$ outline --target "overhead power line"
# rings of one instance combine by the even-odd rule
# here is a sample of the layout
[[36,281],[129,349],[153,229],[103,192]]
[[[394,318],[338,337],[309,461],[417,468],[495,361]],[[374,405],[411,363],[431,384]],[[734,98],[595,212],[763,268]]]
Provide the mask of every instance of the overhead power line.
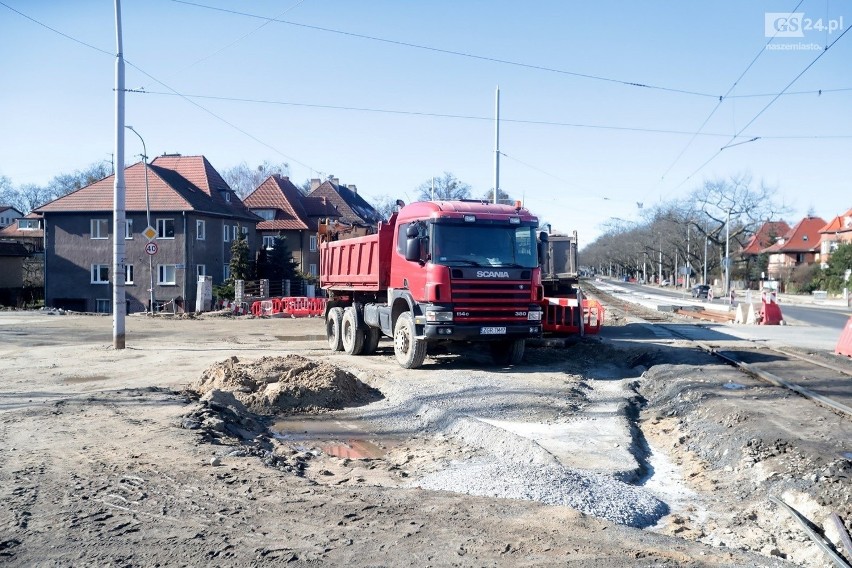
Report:
[[[285,158],[306,168],[312,171],[318,172],[319,170],[295,158],[284,153],[268,143],[267,143],[192,100],[183,95],[179,92],[142,69],[125,58],[125,63],[138,71],[147,77],[169,90],[173,95],[178,96],[194,106],[230,127]],[[116,56],[113,52],[104,50],[75,38],[25,14],[9,6],[0,0],[0,6],[5,7],[32,22],[48,30],[74,42],[96,51],[112,57]],[[145,92],[140,89],[133,92]]]
[[[508,60],[499,58],[396,40],[330,28],[274,18],[272,21],[283,24],[318,31],[399,46],[468,58],[483,61],[582,78],[592,80],[607,82],[632,87],[655,90],[703,97],[718,98],[718,95],[714,94],[663,86],[641,82],[625,80],[593,74],[588,74],[540,65]],[[235,10],[211,6],[185,0],[171,0],[175,3],[252,18],[270,20],[265,16]]]
[[741,136],[744,131],[748,128],[761,116],[800,78],[818,61],[843,37],[849,32],[850,28],[848,26],[836,39],[829,44],[800,72],[775,96],[744,126],[730,138],[730,140],[674,188],[675,189],[679,188],[704,168],[717,157],[727,148],[731,146],[731,143]]

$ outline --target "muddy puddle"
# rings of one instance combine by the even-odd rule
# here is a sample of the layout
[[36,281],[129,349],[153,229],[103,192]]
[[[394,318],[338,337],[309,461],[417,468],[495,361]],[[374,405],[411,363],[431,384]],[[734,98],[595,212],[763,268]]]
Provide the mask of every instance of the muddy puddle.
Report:
[[314,334],[312,335],[276,335],[275,338],[282,341],[297,341],[301,342],[306,341],[324,341],[327,339],[325,334]]
[[62,379],[67,384],[78,384],[106,380],[110,378],[106,376],[73,376]]
[[303,450],[318,448],[325,454],[341,458],[358,459],[381,459],[389,451],[403,443],[404,437],[384,433],[378,434],[372,431],[369,422],[353,419],[339,419],[332,416],[321,416],[311,417],[296,416],[279,418],[270,428],[271,433],[279,440],[292,444],[296,449]]

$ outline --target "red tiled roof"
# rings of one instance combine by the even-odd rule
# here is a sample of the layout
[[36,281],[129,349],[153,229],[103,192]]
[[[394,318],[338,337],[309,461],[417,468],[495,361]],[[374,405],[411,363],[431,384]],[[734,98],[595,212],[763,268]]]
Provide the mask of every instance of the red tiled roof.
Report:
[[786,233],[783,240],[765,249],[763,252],[771,253],[784,252],[814,252],[819,250],[820,246],[820,239],[819,230],[827,224],[822,218],[816,217],[806,217],[798,223]]
[[326,180],[318,187],[309,193],[308,197],[325,197],[338,211],[344,222],[359,225],[373,225],[381,220],[381,215],[356,192],[349,188]]
[[[147,186],[151,211],[196,211],[217,215],[255,220],[255,216],[250,213],[203,156],[183,157],[166,156],[155,159],[148,167]],[[37,209],[37,213],[100,211],[113,211],[114,174],[50,202]],[[125,211],[146,211],[146,178],[144,164],[140,162],[125,168]],[[223,197],[223,192],[230,196],[230,202]]]
[[265,230],[302,230],[310,228],[307,214],[301,202],[302,195],[298,188],[290,182],[289,178],[277,175],[272,175],[244,199],[244,204],[251,209],[270,209],[275,211],[275,219],[258,224],[258,229]]
[[791,230],[789,226],[784,220],[772,221],[765,222],[749,240],[742,250],[742,254],[751,255],[755,255],[759,254],[766,248],[774,244],[778,237],[782,237]]
[[830,222],[820,229],[819,233],[835,233],[852,231],[852,209],[851,209],[842,215],[836,217]]

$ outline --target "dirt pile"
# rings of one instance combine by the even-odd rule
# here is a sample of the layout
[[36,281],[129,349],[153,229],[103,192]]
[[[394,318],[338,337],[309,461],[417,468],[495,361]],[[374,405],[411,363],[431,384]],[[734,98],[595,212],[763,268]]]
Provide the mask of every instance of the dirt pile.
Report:
[[241,361],[235,356],[213,365],[204,371],[199,380],[192,384],[190,388],[202,396],[213,390],[232,392],[235,398],[252,412],[262,415],[271,415],[302,411],[313,412],[363,405],[382,398],[380,392],[358,380],[354,375],[329,363],[313,360],[297,355],[288,355],[283,357],[263,357],[254,361]]

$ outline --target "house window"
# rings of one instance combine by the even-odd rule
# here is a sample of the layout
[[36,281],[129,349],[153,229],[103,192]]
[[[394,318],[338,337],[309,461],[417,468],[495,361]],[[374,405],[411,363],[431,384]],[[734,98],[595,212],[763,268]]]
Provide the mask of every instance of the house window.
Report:
[[274,248],[275,238],[277,237],[271,236],[264,236],[263,239],[263,248],[267,250],[271,250]]
[[128,263],[125,267],[125,284],[134,284],[134,266]]
[[163,285],[176,285],[176,265],[158,265],[158,284]]
[[112,303],[110,299],[96,299],[96,313],[111,313],[111,309]]
[[226,202],[230,202],[231,200],[231,196],[230,192],[229,192],[225,191],[227,192],[222,192],[222,195],[224,199]]
[[233,224],[232,229],[232,240],[236,241],[238,238],[239,233],[238,230],[238,226]]
[[224,228],[223,235],[223,241],[226,243],[230,241],[230,231],[229,226],[225,225],[222,227]]
[[109,264],[92,264],[91,267],[91,284],[109,284]]
[[241,229],[242,233],[246,235],[248,234],[248,227],[246,226],[242,226]]
[[206,276],[206,265],[202,264],[198,264],[197,266],[196,264],[196,273],[198,277],[201,277]]
[[259,210],[253,210],[253,214],[254,213],[266,221],[270,221],[274,219],[275,215],[275,211],[270,209],[261,209]]
[[312,253],[313,252],[317,250],[317,236],[315,235],[310,235],[309,240],[309,249]]
[[315,264],[310,264],[309,267],[309,274],[313,276],[316,276],[317,274],[317,265]]
[[206,240],[206,221],[202,220],[196,220],[196,236],[197,240]]
[[226,282],[230,277],[230,267],[228,264],[224,264],[226,265],[223,265],[223,278]]
[[33,230],[38,228],[38,221],[35,219],[18,219],[18,228],[21,230]]
[[108,231],[108,227],[109,223],[108,219],[91,219],[91,239],[107,239],[109,234]]
[[174,219],[157,219],[157,239],[175,239],[175,228]]
[[133,237],[133,220],[131,219],[125,219],[125,239],[132,239]]

